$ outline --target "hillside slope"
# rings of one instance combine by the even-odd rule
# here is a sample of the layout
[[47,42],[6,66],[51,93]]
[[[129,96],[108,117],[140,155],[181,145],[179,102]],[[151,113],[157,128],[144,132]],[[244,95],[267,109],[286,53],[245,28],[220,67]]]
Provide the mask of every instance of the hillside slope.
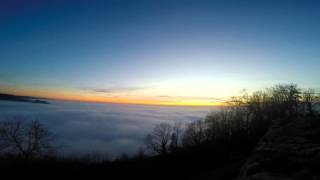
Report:
[[320,179],[320,117],[316,118],[298,118],[285,122],[274,122],[273,125],[267,133],[261,140],[252,153],[245,164],[243,166],[240,173],[239,179],[243,180],[256,179],[262,180],[264,179],[289,180],[304,179],[302,180],[315,179]]

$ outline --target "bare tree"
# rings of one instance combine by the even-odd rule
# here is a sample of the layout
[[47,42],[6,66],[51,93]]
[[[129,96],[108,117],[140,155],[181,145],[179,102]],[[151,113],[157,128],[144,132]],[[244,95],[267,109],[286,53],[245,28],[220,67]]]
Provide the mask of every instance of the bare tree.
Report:
[[297,114],[298,112],[299,101],[301,97],[301,90],[294,84],[291,84],[287,85],[277,85],[275,86],[270,90],[271,102],[273,108],[272,111],[273,111],[275,116],[278,117],[292,117],[292,116]]
[[175,151],[179,148],[181,141],[181,137],[183,132],[182,123],[180,123],[178,122],[173,125],[171,137],[170,142],[169,149],[171,152]]
[[25,121],[15,119],[11,120],[4,121],[0,123],[0,152],[5,153],[20,155],[26,159],[37,156],[47,153],[51,152],[52,148],[51,143],[53,139],[51,134],[46,127],[36,120],[32,121]]
[[312,115],[314,115],[314,111],[313,104],[316,100],[315,91],[314,89],[307,89],[309,90],[305,90],[302,94],[302,110],[304,115],[314,116]]
[[202,120],[198,120],[188,124],[184,133],[183,138],[183,145],[186,146],[197,146],[201,144],[205,141],[207,137],[206,132],[206,125],[204,121]]
[[147,147],[147,148],[156,153],[161,154],[167,154],[168,152],[172,134],[172,126],[168,123],[161,123],[157,125],[156,125],[153,130],[151,134],[147,135],[145,142]]

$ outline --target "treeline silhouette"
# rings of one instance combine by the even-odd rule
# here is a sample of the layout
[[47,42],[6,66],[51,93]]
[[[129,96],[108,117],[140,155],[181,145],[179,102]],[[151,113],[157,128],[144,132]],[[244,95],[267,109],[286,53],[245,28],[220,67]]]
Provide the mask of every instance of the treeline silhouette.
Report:
[[293,84],[287,85],[277,85],[262,91],[257,91],[249,94],[245,91],[239,96],[233,97],[227,103],[228,106],[224,107],[219,111],[208,114],[205,119],[201,119],[187,124],[183,127],[179,123],[172,125],[168,123],[163,123],[156,125],[152,133],[147,136],[146,141],[147,148],[156,154],[167,154],[175,151],[179,149],[186,149],[206,145],[222,147],[229,149],[236,148],[238,152],[241,148],[246,148],[256,144],[262,135],[264,135],[272,121],[286,121],[293,117],[306,116],[314,116],[316,111],[313,104],[319,101],[319,96],[311,89],[303,91]]
[[241,166],[252,150],[267,131],[273,122],[286,123],[294,118],[313,117],[320,117],[316,106],[319,101],[319,96],[313,89],[303,90],[294,84],[284,84],[251,93],[245,91],[239,96],[232,97],[221,110],[209,114],[203,119],[184,124],[180,123],[162,123],[155,126],[153,130],[145,139],[146,149],[140,149],[136,155],[130,156],[124,154],[114,160],[107,160],[94,155],[80,158],[61,157],[55,156],[52,152],[52,139],[49,131],[37,121],[22,124],[18,121],[5,122],[0,125],[0,143],[1,161],[0,165],[2,169],[23,171],[24,173],[34,177],[41,177],[45,174],[52,174],[52,177],[86,177],[90,179],[100,176],[113,179],[127,177],[145,179],[203,179],[212,177],[223,179],[232,179],[236,177]]

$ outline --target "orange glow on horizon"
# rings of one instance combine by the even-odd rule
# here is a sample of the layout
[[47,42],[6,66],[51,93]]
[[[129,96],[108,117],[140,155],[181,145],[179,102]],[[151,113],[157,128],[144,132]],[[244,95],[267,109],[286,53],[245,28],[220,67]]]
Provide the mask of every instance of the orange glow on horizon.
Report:
[[215,102],[191,100],[187,101],[164,101],[155,99],[139,98],[134,98],[114,97],[93,97],[95,96],[89,97],[81,97],[71,96],[73,97],[63,98],[56,98],[54,99],[65,100],[77,101],[86,102],[90,102],[107,103],[128,104],[152,105],[156,105],[175,106],[226,106],[226,104],[222,102]]
[[32,96],[42,98],[61,100],[77,101],[86,102],[108,103],[129,104],[152,105],[178,106],[225,106],[226,104],[222,102],[214,102],[208,99],[205,100],[188,98],[180,98],[178,99],[174,98],[170,98],[162,99],[158,97],[146,96],[147,97],[137,96],[132,96],[128,97],[122,96],[99,96],[99,94],[86,93],[79,91],[68,89],[42,89],[30,88],[22,87],[24,88],[8,87],[1,87],[0,92],[5,93],[24,96]]

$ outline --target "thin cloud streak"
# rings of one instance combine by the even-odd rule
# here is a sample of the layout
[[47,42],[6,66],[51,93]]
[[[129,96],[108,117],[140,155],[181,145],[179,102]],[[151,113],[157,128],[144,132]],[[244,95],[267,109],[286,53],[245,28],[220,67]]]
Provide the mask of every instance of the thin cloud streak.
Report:
[[82,88],[83,90],[93,92],[100,93],[104,93],[109,94],[123,92],[130,92],[135,91],[148,89],[150,87],[142,87],[136,86],[138,87],[132,86],[123,87],[119,86],[119,87],[102,88],[89,88],[91,87]]
[[157,98],[172,99],[177,99],[186,100],[184,99],[193,100],[208,100],[214,102],[227,102],[228,100],[220,98],[211,97],[207,97],[191,96],[174,96],[162,95],[160,96],[156,96]]

